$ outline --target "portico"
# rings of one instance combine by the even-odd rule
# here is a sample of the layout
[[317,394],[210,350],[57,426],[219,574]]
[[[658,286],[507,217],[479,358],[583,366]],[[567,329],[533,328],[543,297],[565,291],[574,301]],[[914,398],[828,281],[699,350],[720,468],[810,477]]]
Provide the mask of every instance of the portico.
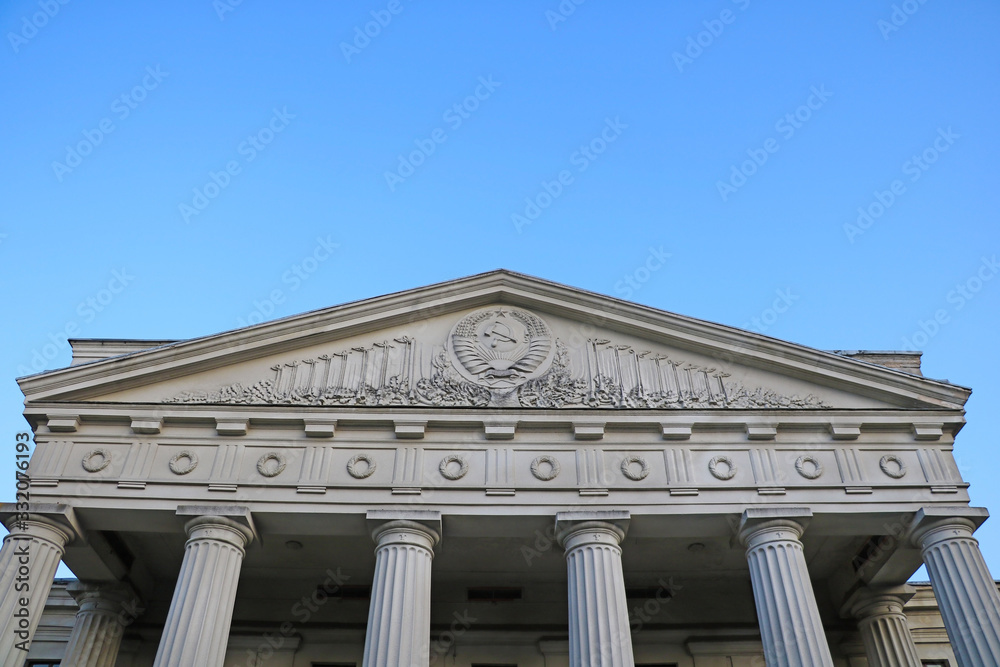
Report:
[[[870,665],[916,665],[943,652],[958,665],[1000,664],[1000,598],[973,536],[988,514],[972,507],[952,454],[969,390],[920,376],[918,354],[828,353],[603,297],[507,272],[496,272],[209,337],[154,346],[116,341],[115,355],[101,360],[97,343],[74,342],[82,364],[20,380],[36,445],[31,464],[31,517],[20,523],[15,505],[2,508],[12,530],[0,552],[0,653],[22,632],[35,639],[35,652],[62,650],[63,665],[225,665],[440,665],[599,666],[662,665],[849,665],[861,653]],[[35,634],[56,611],[45,603],[60,557],[80,576],[64,648]],[[946,638],[912,625],[906,613],[915,593],[905,582],[924,562],[933,581]],[[31,595],[20,606],[17,585],[23,544],[30,544]],[[27,656],[11,644],[7,664],[20,666]]]

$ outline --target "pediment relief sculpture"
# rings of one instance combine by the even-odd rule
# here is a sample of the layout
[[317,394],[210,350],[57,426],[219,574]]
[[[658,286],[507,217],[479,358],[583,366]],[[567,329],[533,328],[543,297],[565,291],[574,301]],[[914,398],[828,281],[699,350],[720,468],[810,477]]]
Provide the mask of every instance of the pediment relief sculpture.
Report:
[[539,316],[522,308],[496,307],[477,310],[457,322],[444,342],[422,342],[408,335],[273,365],[273,375],[250,384],[234,383],[209,392],[186,392],[167,398],[165,402],[262,405],[501,407],[629,409],[738,408],[828,408],[817,396],[785,395],[769,388],[732,381],[728,372],[602,338],[589,338],[582,346],[570,347],[553,335],[550,326]]

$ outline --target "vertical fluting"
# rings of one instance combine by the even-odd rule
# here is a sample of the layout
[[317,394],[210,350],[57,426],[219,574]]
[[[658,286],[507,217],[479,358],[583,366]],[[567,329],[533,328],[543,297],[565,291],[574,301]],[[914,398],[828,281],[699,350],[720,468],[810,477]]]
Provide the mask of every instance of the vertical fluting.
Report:
[[888,593],[870,593],[851,609],[853,614],[858,620],[858,627],[862,637],[870,667],[920,667],[922,663],[919,657],[903,610],[904,600],[897,595]]
[[816,602],[800,539],[802,527],[792,520],[773,520],[745,528],[740,535],[747,548],[746,552],[765,653],[765,661],[769,667],[832,667],[833,663]]
[[965,519],[947,519],[920,529],[913,538],[921,547],[923,556],[946,629],[960,666],[1000,665],[1000,595],[982,556],[977,540],[972,536],[973,524]]
[[185,527],[189,537],[186,544],[184,557],[153,667],[222,667],[228,641],[240,571],[246,546],[253,537],[249,529],[235,522],[219,516],[204,516],[191,520]]
[[66,649],[62,664],[66,667],[114,667],[125,628],[135,620],[140,612],[137,599],[127,587],[120,585],[102,585],[73,582],[68,589],[80,607]]
[[634,662],[625,592],[620,543],[624,536],[624,530],[610,523],[595,521],[581,521],[562,531],[559,538],[565,552],[567,566],[570,649],[570,667],[633,667]]
[[34,517],[10,526],[12,532],[5,537],[0,552],[0,667],[21,667],[27,655],[25,650],[38,625],[58,566],[71,535],[68,530],[46,520]]
[[376,559],[363,660],[364,667],[425,667],[429,666],[431,570],[434,546],[439,540],[439,533],[426,526],[406,519],[386,522],[374,531],[373,538],[376,542]]

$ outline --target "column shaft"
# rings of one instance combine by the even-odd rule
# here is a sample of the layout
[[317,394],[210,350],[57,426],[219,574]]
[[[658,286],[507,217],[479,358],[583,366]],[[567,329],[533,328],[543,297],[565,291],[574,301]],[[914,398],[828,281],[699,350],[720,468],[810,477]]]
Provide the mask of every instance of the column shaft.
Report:
[[913,595],[910,591],[903,597],[888,593],[875,593],[867,594],[852,608],[853,615],[859,620],[858,626],[865,646],[869,667],[922,667],[903,609],[904,601]]
[[82,582],[77,582],[68,589],[80,605],[62,664],[66,667],[114,667],[125,629],[140,613],[137,599],[124,586],[86,584]]
[[439,538],[437,532],[421,524],[406,520],[395,520],[384,524],[375,530],[373,537],[377,543],[375,572],[372,590],[363,661],[364,667],[425,667],[429,666],[431,565],[433,558],[433,548]]
[[185,528],[189,536],[183,560],[153,667],[222,667],[228,641],[240,571],[246,546],[252,538],[252,533],[245,527],[231,520],[217,516],[204,516],[189,521]]
[[584,521],[572,524],[560,532],[560,542],[565,547],[568,575],[569,631],[570,666],[575,667],[633,667],[634,661],[625,591],[620,544],[625,531],[611,523],[596,521]]
[[744,526],[740,537],[745,545],[767,665],[771,667],[833,667],[833,662],[820,617],[801,543],[802,526],[795,521],[778,519]]
[[975,525],[964,519],[943,520],[921,529],[915,534],[914,539],[922,548],[923,559],[931,579],[933,590],[953,648],[960,666],[1000,665],[1000,594],[980,552],[978,541],[971,535]]
[[0,667],[21,667],[27,655],[27,648],[40,620],[58,566],[71,535],[68,530],[46,520],[38,518],[32,518],[13,526],[14,530],[5,537],[0,552]]

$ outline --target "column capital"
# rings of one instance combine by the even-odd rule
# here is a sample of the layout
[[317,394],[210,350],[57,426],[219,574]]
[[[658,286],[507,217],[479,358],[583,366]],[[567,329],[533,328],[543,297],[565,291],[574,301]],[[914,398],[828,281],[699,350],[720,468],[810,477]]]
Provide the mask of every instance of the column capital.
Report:
[[799,540],[809,524],[813,515],[811,510],[807,508],[749,508],[745,510],[740,520],[737,530],[737,534],[742,544],[748,549],[770,541],[788,539]]
[[[243,549],[256,539],[259,543],[259,536],[249,508],[244,506],[180,505],[175,512],[178,517],[193,517],[185,523],[184,530],[191,539],[210,537],[209,538],[223,539]],[[214,523],[216,527],[216,534],[206,533]]]
[[111,583],[82,581],[77,580],[68,584],[66,590],[75,600],[81,611],[93,611],[117,614],[124,609],[135,618],[145,610],[140,608],[141,598],[129,584],[124,582],[115,582]]
[[399,538],[407,532],[418,533],[427,544],[426,548],[431,549],[440,542],[442,531],[442,525],[441,512],[435,511],[369,510],[366,515],[366,520],[373,540],[380,546],[387,541],[406,541]]
[[856,619],[861,620],[885,614],[902,614],[905,603],[915,595],[915,589],[908,585],[885,587],[863,587],[856,590],[847,599],[841,608],[842,615],[850,615]]
[[0,508],[0,520],[11,534],[29,533],[36,537],[58,544],[61,549],[75,540],[82,540],[84,533],[71,506],[57,503],[29,503],[28,518],[22,521],[23,511],[18,511],[16,503],[1,503]]
[[184,527],[190,541],[204,539],[221,541],[243,550],[250,544],[254,536],[250,529],[239,523],[225,517],[209,515],[197,517],[187,522]]
[[871,588],[863,587],[858,589],[849,597],[842,609],[842,613],[846,610],[856,619],[870,667],[917,667],[921,664],[904,611],[904,605],[915,593],[914,589],[905,585]]
[[984,508],[966,507],[968,506],[946,507],[931,506],[922,508],[916,513],[908,529],[908,537],[914,546],[921,549],[929,545],[950,537],[962,537],[971,538],[974,531],[985,522],[990,513]]
[[618,547],[626,535],[630,522],[630,512],[622,510],[610,510],[606,511],[569,511],[556,513],[555,532],[558,543],[567,550],[586,544],[606,543]]

